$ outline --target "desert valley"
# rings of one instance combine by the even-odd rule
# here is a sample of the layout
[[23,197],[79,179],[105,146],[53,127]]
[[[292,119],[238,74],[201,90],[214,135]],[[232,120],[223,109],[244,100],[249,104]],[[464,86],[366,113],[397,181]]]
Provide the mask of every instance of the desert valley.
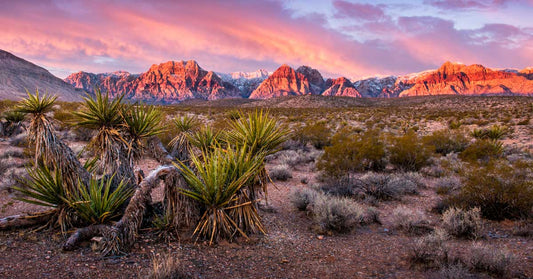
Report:
[[164,1],[29,1],[7,3],[0,11],[0,135],[0,278],[443,278],[533,278],[533,25],[528,21],[533,8],[531,1],[350,0]]

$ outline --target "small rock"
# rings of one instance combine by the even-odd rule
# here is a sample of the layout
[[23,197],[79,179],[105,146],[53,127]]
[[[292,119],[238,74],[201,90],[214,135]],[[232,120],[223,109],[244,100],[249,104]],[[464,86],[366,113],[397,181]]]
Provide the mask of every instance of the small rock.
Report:
[[321,240],[325,237],[323,235],[319,235],[318,234],[317,239]]

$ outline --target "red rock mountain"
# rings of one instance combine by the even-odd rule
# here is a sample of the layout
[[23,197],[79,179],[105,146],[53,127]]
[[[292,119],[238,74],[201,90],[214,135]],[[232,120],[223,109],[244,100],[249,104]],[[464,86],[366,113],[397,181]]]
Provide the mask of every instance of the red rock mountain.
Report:
[[319,71],[310,67],[306,66],[300,66],[296,71],[296,72],[301,74],[308,80],[312,94],[321,94],[325,88],[326,86],[325,82],[322,76]]
[[284,64],[265,80],[253,91],[249,98],[254,99],[266,99],[274,97],[297,95],[305,95],[313,93],[310,88],[309,81],[303,74],[296,71],[289,66]]
[[211,71],[204,71],[194,60],[188,61],[171,61],[157,65],[152,65],[148,71],[139,75],[132,75],[125,72],[121,72],[109,74],[98,74],[98,75],[82,72],[71,75],[64,80],[91,93],[97,88],[108,92],[113,96],[125,94],[126,98],[134,100],[140,100],[152,102],[173,103],[191,99],[215,100],[216,99],[240,97],[240,91],[229,83],[222,81],[218,75]]
[[524,76],[511,72],[492,70],[479,65],[469,65],[447,62],[437,70],[418,78],[414,81],[407,81],[407,84],[413,85],[399,94],[400,97],[409,96],[442,95],[447,95],[451,94],[460,95],[479,95],[496,94],[500,95],[529,94],[533,94],[533,81]]
[[46,92],[57,95],[60,100],[67,101],[77,101],[81,100],[82,92],[75,89],[74,87],[53,75],[45,69],[5,51],[0,50],[0,99],[20,100],[21,98],[26,97],[26,90],[34,93],[37,88],[42,94]]
[[328,79],[325,84],[327,88],[321,95],[328,96],[334,96],[357,97],[363,97],[360,93],[348,79],[344,77],[342,77],[335,79]]

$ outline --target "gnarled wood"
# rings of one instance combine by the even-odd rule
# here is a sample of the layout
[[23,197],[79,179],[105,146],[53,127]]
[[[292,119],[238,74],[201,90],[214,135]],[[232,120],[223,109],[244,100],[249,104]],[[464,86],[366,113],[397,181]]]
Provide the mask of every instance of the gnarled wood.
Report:
[[159,163],[167,165],[172,163],[173,159],[174,159],[169,153],[166,149],[161,141],[157,136],[154,136],[149,139],[148,140],[148,149],[150,153]]
[[6,230],[15,228],[35,226],[36,225],[43,224],[49,221],[51,217],[55,212],[55,210],[49,210],[51,211],[39,212],[41,213],[15,215],[2,218],[0,218],[0,230]]
[[148,204],[151,200],[151,193],[154,188],[158,186],[161,179],[165,180],[167,176],[171,175],[174,178],[167,183],[180,183],[180,185],[184,185],[183,179],[175,166],[160,166],[143,179],[130,201],[123,216],[114,226],[104,225],[95,225],[80,229],[71,235],[63,247],[66,250],[72,250],[79,245],[81,241],[100,235],[104,237],[104,247],[103,254],[117,254],[130,247],[134,242],[143,220],[144,213]]

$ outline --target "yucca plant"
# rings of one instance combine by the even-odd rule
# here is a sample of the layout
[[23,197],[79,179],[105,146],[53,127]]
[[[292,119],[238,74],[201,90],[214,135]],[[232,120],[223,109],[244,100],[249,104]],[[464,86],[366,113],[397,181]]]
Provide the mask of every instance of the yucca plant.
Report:
[[[203,204],[204,208],[203,214],[193,233],[199,237],[209,239],[210,245],[220,237],[231,238],[237,233],[243,236],[247,237],[245,232],[240,227],[230,214],[229,210],[244,206],[248,203],[236,203],[238,200],[238,192],[255,177],[262,165],[261,161],[252,156],[243,157],[246,151],[238,150],[236,151],[231,148],[223,149],[218,147],[209,152],[205,149],[200,157],[191,153],[192,168],[190,168],[182,162],[178,162],[177,167],[181,170],[182,174],[190,189],[180,189],[183,194]],[[248,213],[251,214],[257,214],[256,210]]]
[[67,200],[70,207],[73,208],[82,220],[90,224],[101,224],[106,223],[120,215],[119,210],[126,201],[133,195],[134,189],[126,186],[128,185],[122,179],[115,188],[113,184],[115,176],[113,176],[100,179],[101,180],[91,179],[87,187],[80,187],[78,192],[67,194]]
[[38,90],[36,90],[36,94],[31,94],[28,90],[27,93],[28,97],[20,101],[16,107],[15,111],[24,114],[30,114],[32,115],[28,129],[29,136],[28,138],[31,143],[35,145],[35,164],[38,164],[38,161],[43,159],[46,161],[51,160],[48,147],[55,143],[54,130],[52,124],[45,114],[51,110],[57,97],[48,95],[40,96]]
[[104,95],[97,89],[94,98],[90,96],[84,97],[83,110],[74,113],[81,120],[77,124],[82,127],[98,130],[97,135],[91,140],[90,145],[95,151],[100,160],[101,167],[112,173],[117,171],[122,160],[126,160],[127,143],[122,134],[121,128],[123,128],[124,118],[122,113],[123,107],[122,101],[123,95],[111,100],[108,94]]
[[190,146],[189,137],[198,129],[199,123],[198,118],[185,115],[179,118],[172,119],[172,123],[173,123],[177,130],[177,134],[169,143],[172,148],[178,152],[178,157],[181,161],[187,159]]
[[206,126],[197,131],[185,135],[190,145],[199,149],[204,153],[214,150],[217,145],[222,139],[220,132],[214,131],[210,126]]
[[145,105],[141,103],[142,104],[124,106],[122,112],[129,141],[128,152],[130,160],[130,164],[133,164],[132,160],[138,160],[142,155],[145,145],[144,143],[146,139],[158,135],[164,130],[160,125],[162,118],[161,112],[154,106]]
[[232,130],[227,133],[228,141],[240,145],[245,145],[253,155],[261,153],[268,155],[277,152],[282,143],[286,140],[288,133],[285,129],[277,124],[275,119],[270,117],[268,113],[261,110],[256,110],[256,111],[247,115],[248,116],[243,115],[230,123]]
[[10,124],[13,124],[18,123],[23,121],[25,117],[25,114],[19,111],[15,110],[11,110],[3,113],[3,116],[6,121]]
[[[264,113],[261,109],[251,113],[246,116],[242,115],[237,119],[230,123],[231,130],[227,134],[227,141],[239,146],[243,146],[254,156],[260,155],[265,156],[272,154],[278,151],[281,145],[287,138],[288,132],[282,127],[277,124],[275,119],[270,118],[268,112]],[[267,193],[266,183],[269,178],[263,163],[258,174],[258,180],[254,183],[248,186],[250,198],[253,203],[261,192]]]
[[64,186],[61,171],[58,169],[51,170],[46,166],[42,164],[31,168],[26,168],[30,179],[24,178],[20,180],[22,187],[12,187],[17,191],[22,194],[22,197],[16,199],[33,204],[53,208],[50,220],[48,224],[53,226],[57,225],[61,228],[62,232],[65,232],[71,224],[71,214],[66,197],[67,191]]

